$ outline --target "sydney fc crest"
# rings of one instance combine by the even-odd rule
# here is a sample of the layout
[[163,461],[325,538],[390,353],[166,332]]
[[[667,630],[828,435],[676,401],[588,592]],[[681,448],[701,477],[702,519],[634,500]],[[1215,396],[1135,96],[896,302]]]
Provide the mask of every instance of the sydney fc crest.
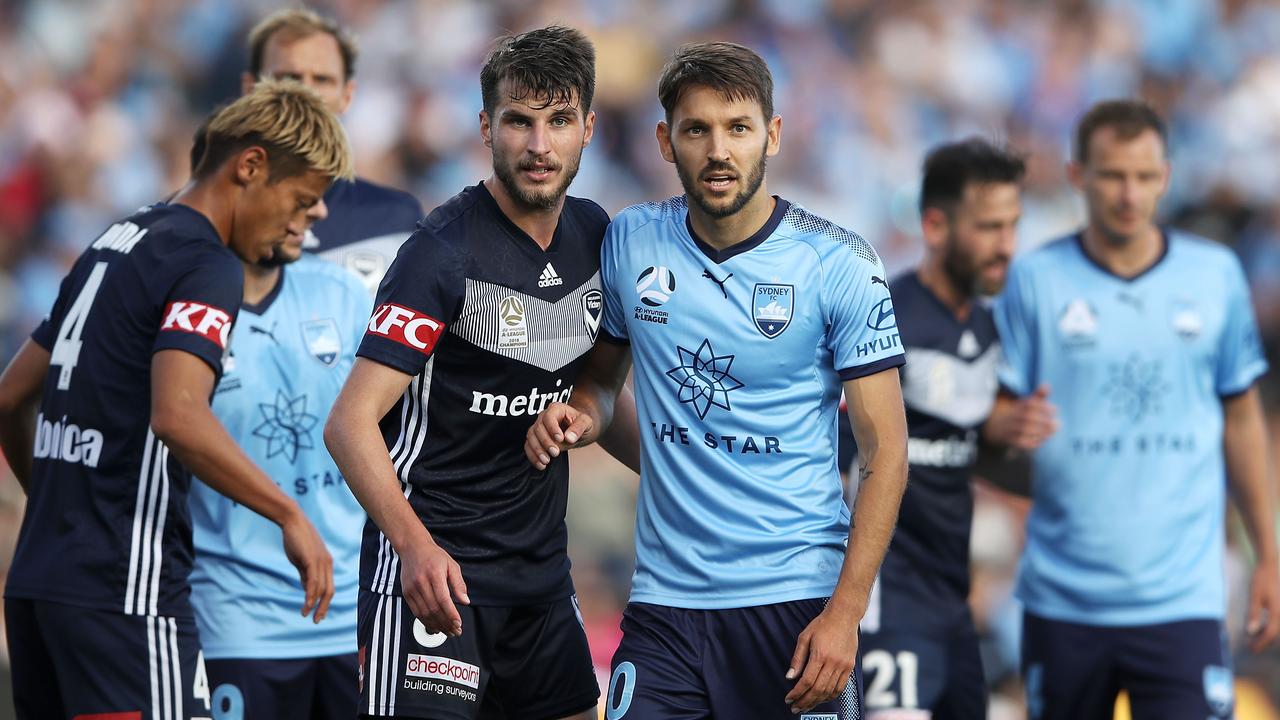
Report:
[[773,339],[780,335],[789,325],[794,307],[794,286],[789,284],[770,284],[758,283],[753,287],[752,314],[756,327],[766,338]]
[[592,344],[596,341],[603,314],[603,296],[601,291],[597,289],[591,289],[582,295],[581,299],[584,325]]
[[325,319],[306,321],[301,324],[301,332],[308,351],[318,360],[325,365],[331,367],[335,365],[342,348],[340,335],[336,321],[330,317]]

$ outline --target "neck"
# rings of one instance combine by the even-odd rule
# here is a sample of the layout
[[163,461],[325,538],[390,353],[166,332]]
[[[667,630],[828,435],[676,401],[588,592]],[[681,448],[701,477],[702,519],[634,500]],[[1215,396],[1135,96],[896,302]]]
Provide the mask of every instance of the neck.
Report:
[[170,202],[188,206],[204,215],[213,226],[223,244],[228,244],[233,226],[234,200],[224,192],[219,192],[211,178],[204,180],[192,180],[175,194]]
[[530,208],[516,201],[507,191],[506,187],[495,176],[491,176],[483,183],[506,217],[529,236],[545,251],[551,244],[565,200],[562,194],[552,209],[544,210]]
[[747,239],[760,230],[769,219],[776,205],[776,199],[769,194],[763,182],[750,201],[738,212],[726,217],[715,217],[704,212],[695,201],[688,203],[689,219],[692,227],[700,239],[718,250],[723,250]]
[[1163,251],[1163,239],[1159,228],[1153,224],[1125,242],[1114,242],[1110,240],[1104,230],[1092,224],[1085,229],[1083,236],[1083,245],[1090,256],[1110,272],[1121,277],[1133,277],[1150,268],[1158,259]]
[[969,292],[957,285],[943,267],[941,258],[929,255],[917,270],[917,276],[924,287],[928,290],[949,310],[962,322],[968,319],[972,305],[972,297]]
[[243,302],[248,305],[256,305],[262,302],[275,288],[281,276],[281,266],[265,267],[255,263],[242,262],[245,270],[245,278],[243,298]]

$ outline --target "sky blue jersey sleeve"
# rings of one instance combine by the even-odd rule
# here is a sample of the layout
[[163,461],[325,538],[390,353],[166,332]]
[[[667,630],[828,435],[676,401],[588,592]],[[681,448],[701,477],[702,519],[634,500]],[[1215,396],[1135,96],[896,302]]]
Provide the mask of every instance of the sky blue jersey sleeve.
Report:
[[1257,378],[1266,372],[1268,367],[1262,347],[1245,275],[1237,260],[1233,257],[1229,266],[1227,281],[1227,313],[1221,337],[1215,376],[1216,390],[1220,396],[1229,396],[1241,393],[1249,389]]
[[619,276],[621,259],[622,224],[618,219],[608,225],[601,248],[601,279],[604,291],[604,315],[602,340],[626,343],[630,341],[627,329],[625,310],[619,290],[624,279]]
[[1033,390],[1035,362],[1035,336],[1037,322],[1034,299],[1025,265],[1016,261],[1011,266],[1005,287],[995,300],[993,312],[1001,347],[1001,358],[998,368],[998,378],[1001,386],[1018,396],[1026,395]]
[[823,262],[825,301],[829,331],[827,341],[841,380],[846,381],[870,375],[905,363],[883,261],[873,254],[868,259],[842,243]]

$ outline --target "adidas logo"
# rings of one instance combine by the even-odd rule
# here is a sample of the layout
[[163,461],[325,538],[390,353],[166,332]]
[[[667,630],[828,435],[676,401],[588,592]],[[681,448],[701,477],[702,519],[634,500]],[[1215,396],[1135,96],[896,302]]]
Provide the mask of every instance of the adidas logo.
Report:
[[559,276],[549,261],[541,274],[537,285],[541,288],[562,285],[564,280]]

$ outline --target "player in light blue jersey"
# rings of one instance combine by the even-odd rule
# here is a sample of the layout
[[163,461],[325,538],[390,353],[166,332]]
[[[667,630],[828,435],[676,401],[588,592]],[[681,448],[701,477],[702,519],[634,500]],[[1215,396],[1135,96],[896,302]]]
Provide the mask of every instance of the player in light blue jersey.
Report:
[[1165,124],[1148,106],[1136,101],[1112,101],[1092,107],[1079,124],[1070,178],[1085,196],[1089,221],[1082,232],[1050,243],[1015,261],[995,314],[1005,356],[999,379],[1009,394],[1020,397],[1046,387],[1059,412],[1061,428],[1033,454],[1033,500],[1017,591],[1026,608],[1022,657],[1032,718],[1110,718],[1117,692],[1127,689],[1136,718],[1224,718],[1232,716],[1232,676],[1223,634],[1225,489],[1232,489],[1259,559],[1252,581],[1248,623],[1255,651],[1270,643],[1280,629],[1280,580],[1273,527],[1276,505],[1266,477],[1266,433],[1255,381],[1266,371],[1243,271],[1230,251],[1205,240],[1157,226],[1153,219],[1168,182]]
[[[324,420],[349,372],[373,302],[357,274],[301,250],[313,236],[309,230],[304,236],[290,236],[265,263],[245,264],[245,291],[240,324],[232,340],[223,380],[213,401],[213,410],[241,448],[301,507],[320,532],[333,559],[335,594],[324,623],[315,624],[299,616],[287,600],[297,592],[294,582],[281,572],[285,554],[270,547],[274,528],[196,481],[191,500],[196,556],[192,577],[194,603],[215,708],[221,718],[350,718],[355,714],[359,687],[355,628],[360,542],[365,516],[320,440]],[[347,107],[353,92],[354,44],[338,25],[305,9],[288,9],[265,18],[249,35],[251,73],[244,74],[244,92],[251,92],[258,78],[290,78],[312,89],[336,115]],[[325,221],[372,228],[394,220],[406,238],[419,212],[393,213],[376,201],[361,209],[333,199],[345,195],[332,188],[324,197]],[[363,187],[362,179],[343,186]]]
[[[551,405],[530,430],[525,452],[539,468],[565,448],[591,442],[612,420],[613,400],[634,360],[636,405],[641,432],[642,468],[636,537],[637,566],[606,702],[610,720],[725,717],[858,718],[857,627],[890,535],[906,478],[906,427],[897,369],[903,358],[883,265],[866,240],[765,191],[765,158],[778,152],[782,121],[773,114],[771,73],[753,51],[729,42],[685,46],[666,64],[658,91],[667,117],[657,130],[662,157],[675,164],[686,195],[627,209],[608,227],[602,252],[605,311],[601,337],[568,404]],[[862,483],[852,530],[836,464],[836,415],[842,384],[863,458]]]

